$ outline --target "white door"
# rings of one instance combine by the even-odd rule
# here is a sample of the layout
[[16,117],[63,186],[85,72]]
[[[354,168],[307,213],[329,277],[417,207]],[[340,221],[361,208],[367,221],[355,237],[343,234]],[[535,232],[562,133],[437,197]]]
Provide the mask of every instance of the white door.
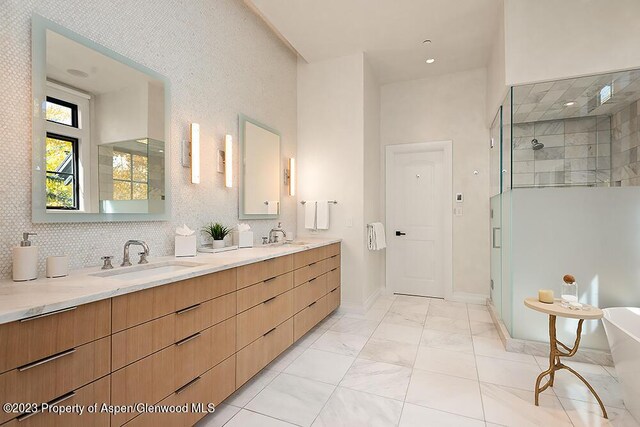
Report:
[[446,270],[450,266],[451,216],[451,182],[450,143],[426,143],[424,144],[411,144],[387,147],[387,163],[386,198],[388,247],[387,256],[387,286],[395,293],[435,297],[449,296],[451,274]]

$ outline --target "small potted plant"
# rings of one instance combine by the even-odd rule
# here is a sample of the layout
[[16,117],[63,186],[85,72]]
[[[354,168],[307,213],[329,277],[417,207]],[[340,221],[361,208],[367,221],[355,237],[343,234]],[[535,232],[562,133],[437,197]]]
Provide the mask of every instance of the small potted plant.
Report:
[[220,222],[212,222],[202,228],[202,231],[213,239],[213,243],[212,245],[213,249],[219,249],[225,246],[224,242],[224,238],[231,233],[231,228],[223,226]]

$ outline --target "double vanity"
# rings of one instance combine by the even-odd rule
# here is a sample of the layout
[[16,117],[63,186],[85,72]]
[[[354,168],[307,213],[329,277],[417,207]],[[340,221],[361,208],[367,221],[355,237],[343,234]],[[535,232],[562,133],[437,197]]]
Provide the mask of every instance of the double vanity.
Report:
[[[0,424],[4,426],[165,426],[192,425],[207,414],[209,404],[218,405],[340,305],[340,241],[324,239],[303,244],[253,248],[217,254],[200,255],[191,261],[180,261],[167,257],[145,265],[102,271],[96,268],[79,271],[66,278],[40,280],[30,283],[0,284],[0,401],[12,403],[24,403],[7,412],[0,412]],[[45,403],[78,406],[84,413],[59,415],[28,405]],[[158,413],[159,404],[189,409],[179,413]]]

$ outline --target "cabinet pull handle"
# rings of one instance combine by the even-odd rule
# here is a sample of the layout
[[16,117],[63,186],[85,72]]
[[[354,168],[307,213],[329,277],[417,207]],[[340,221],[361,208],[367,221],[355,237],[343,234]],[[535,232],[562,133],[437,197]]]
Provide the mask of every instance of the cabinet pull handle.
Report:
[[264,283],[266,283],[274,280],[278,277],[276,276],[269,278],[265,280],[264,279]]
[[318,278],[316,277],[315,277],[311,279],[310,278],[309,283],[310,283],[316,280]]
[[318,261],[308,264],[309,268],[310,267],[314,265],[317,264]]
[[334,272],[332,271],[337,271],[338,269],[338,267],[335,268],[330,271]]
[[332,290],[331,293],[335,292],[338,288],[336,288]]
[[308,308],[312,307],[314,305],[318,302],[316,301],[315,301],[309,305]]
[[194,339],[195,339],[202,335],[200,334],[202,333],[198,332],[181,340],[175,343],[176,346],[179,346],[184,344]]
[[[47,403],[50,406],[56,405],[71,398],[75,396],[75,392],[71,390],[71,392],[54,399]],[[38,408],[32,412],[22,414],[16,418],[18,422],[25,420],[39,413],[40,413],[40,408]]]
[[67,350],[40,360],[18,367],[18,372],[22,372],[27,370],[47,363],[71,354],[77,350],[74,348]]
[[265,304],[276,299],[277,297],[278,296],[273,296],[275,297],[272,297],[264,301],[263,304]]
[[199,303],[179,310],[174,313],[177,314],[179,315],[190,311],[191,311],[200,307],[201,303]]
[[179,394],[181,393],[189,387],[194,384],[201,380],[201,377],[199,376],[194,379],[190,381],[176,390],[175,393],[175,394]]
[[263,337],[265,337],[269,334],[276,330],[276,327],[275,327],[271,329],[264,334],[263,333]]
[[37,319],[65,312],[72,311],[78,308],[75,306],[73,307],[67,308],[54,311],[30,317],[24,319],[20,319],[19,322],[26,322]]

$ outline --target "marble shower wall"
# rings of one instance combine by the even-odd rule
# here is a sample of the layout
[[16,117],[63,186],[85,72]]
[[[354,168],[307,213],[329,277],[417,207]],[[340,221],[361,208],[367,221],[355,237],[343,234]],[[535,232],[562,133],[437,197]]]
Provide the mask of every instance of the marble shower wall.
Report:
[[[611,119],[607,116],[592,117],[513,124],[513,187],[594,185],[609,186],[611,174]],[[534,138],[544,145],[542,149],[534,151],[531,142]]]
[[612,181],[614,186],[640,186],[640,151],[638,147],[640,146],[640,129],[639,125],[640,117],[640,101],[635,101],[625,108],[612,116]]

